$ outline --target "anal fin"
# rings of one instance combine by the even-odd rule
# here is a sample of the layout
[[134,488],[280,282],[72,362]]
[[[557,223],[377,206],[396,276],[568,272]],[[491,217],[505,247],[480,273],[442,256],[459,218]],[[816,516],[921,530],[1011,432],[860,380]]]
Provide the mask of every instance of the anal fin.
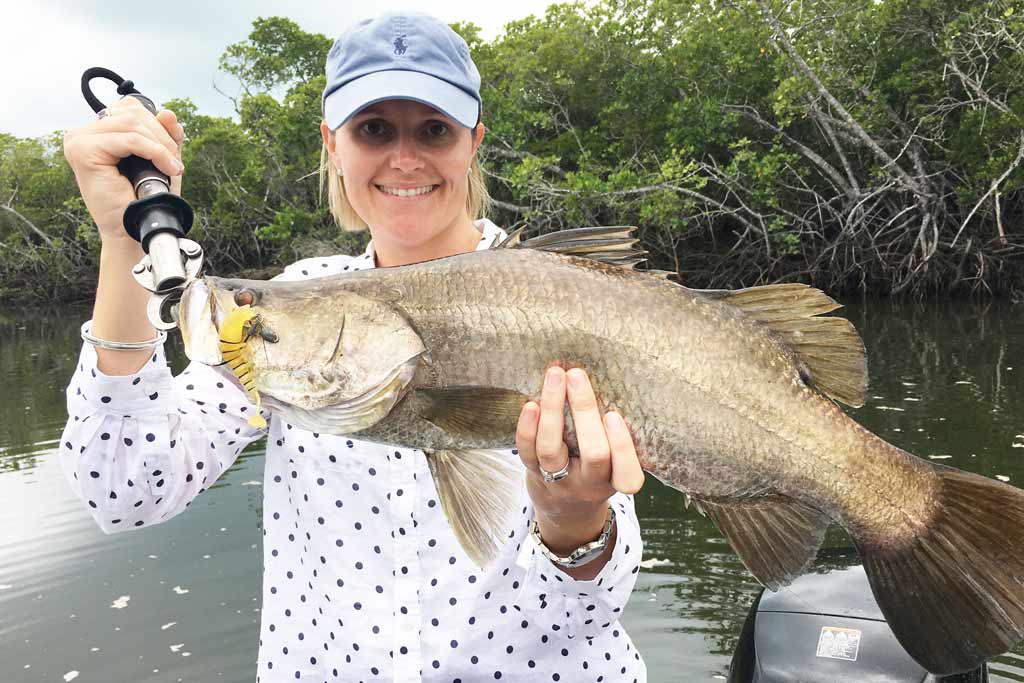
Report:
[[714,521],[748,570],[767,588],[775,590],[787,585],[804,571],[814,558],[831,520],[823,513],[794,499],[780,495],[725,502],[711,502],[695,498],[703,512]]

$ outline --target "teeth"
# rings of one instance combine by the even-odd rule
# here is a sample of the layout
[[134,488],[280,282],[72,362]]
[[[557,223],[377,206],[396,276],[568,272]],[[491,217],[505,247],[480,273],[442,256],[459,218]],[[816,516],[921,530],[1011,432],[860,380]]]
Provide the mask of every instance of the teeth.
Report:
[[385,193],[401,197],[410,197],[425,194],[432,191],[437,186],[431,185],[425,186],[418,188],[405,189],[399,188],[394,188],[378,185],[377,188]]

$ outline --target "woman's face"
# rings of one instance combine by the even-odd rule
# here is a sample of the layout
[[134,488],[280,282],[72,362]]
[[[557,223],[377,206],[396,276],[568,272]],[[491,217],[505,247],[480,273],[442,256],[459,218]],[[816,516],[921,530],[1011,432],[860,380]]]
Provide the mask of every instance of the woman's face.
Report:
[[349,202],[362,219],[371,226],[375,240],[383,239],[407,249],[415,248],[471,219],[467,216],[468,169],[483,136],[483,124],[471,131],[428,106],[409,100],[388,100],[371,105],[354,116],[335,132],[332,141],[325,123],[321,125],[324,138],[335,164],[343,170],[345,189]]

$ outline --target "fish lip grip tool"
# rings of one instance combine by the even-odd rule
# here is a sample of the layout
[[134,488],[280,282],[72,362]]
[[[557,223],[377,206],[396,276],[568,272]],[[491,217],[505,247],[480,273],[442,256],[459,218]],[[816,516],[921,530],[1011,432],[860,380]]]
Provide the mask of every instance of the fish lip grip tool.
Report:
[[[185,200],[170,191],[170,179],[156,168],[150,160],[132,155],[118,162],[118,169],[132,184],[136,198],[126,209],[123,220],[125,231],[141,245],[146,255],[131,271],[138,283],[152,293],[147,310],[149,319],[156,329],[169,330],[177,326],[177,304],[185,287],[201,273],[203,262],[203,251],[200,245],[185,237],[193,224],[194,212]],[[94,78],[104,78],[115,83],[119,96],[137,98],[154,116],[157,111],[155,104],[135,88],[134,83],[103,67],[91,67],[83,73],[81,81],[82,92],[91,109],[100,114],[106,107],[91,90],[90,83]]]

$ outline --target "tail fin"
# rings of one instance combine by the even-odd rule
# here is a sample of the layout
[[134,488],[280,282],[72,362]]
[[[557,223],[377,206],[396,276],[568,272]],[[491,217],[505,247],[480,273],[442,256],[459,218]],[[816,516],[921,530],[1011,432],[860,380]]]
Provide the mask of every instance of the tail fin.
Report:
[[926,532],[907,545],[897,548],[856,538],[873,593],[894,634],[910,655],[932,673],[949,674],[974,669],[986,658],[1003,653],[1024,638],[1024,491],[974,474],[944,467],[937,467],[941,484],[936,502],[937,512]]

